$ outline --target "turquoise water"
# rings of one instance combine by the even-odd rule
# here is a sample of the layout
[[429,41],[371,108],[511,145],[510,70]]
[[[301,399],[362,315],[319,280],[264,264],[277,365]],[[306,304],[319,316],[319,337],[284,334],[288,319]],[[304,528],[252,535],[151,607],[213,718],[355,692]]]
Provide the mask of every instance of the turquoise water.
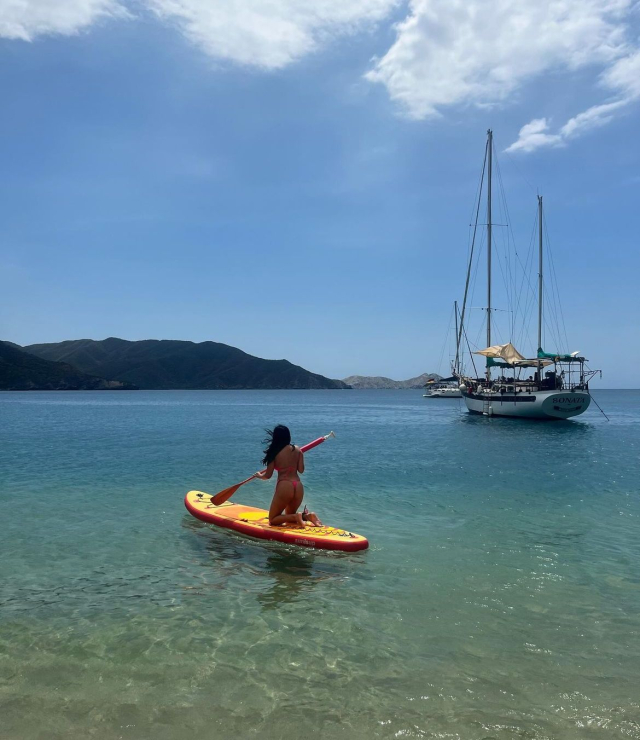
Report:
[[[543,423],[468,416],[456,400],[424,399],[418,391],[3,393],[0,399],[0,739],[101,738],[162,739],[239,738],[497,738],[640,738],[640,391],[601,391],[595,396],[612,420],[608,423],[595,408],[575,422]],[[192,487],[214,493],[258,469],[263,427],[286,422],[302,444],[333,429],[338,437],[307,455],[307,502],[327,521],[369,536],[371,550],[353,554],[326,554],[250,540],[197,522],[183,508],[183,494]],[[273,485],[254,481],[234,496],[240,502],[267,506]]]

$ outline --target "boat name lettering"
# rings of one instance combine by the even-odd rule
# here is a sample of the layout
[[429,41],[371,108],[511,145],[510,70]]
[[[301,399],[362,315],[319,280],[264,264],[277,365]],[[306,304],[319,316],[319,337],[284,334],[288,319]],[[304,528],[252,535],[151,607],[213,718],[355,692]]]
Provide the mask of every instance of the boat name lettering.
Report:
[[554,397],[552,400],[553,403],[560,403],[564,404],[565,403],[580,404],[584,403],[584,398],[580,397]]
[[315,547],[315,542],[312,541],[307,539],[302,539],[300,538],[295,540],[295,544],[307,546]]

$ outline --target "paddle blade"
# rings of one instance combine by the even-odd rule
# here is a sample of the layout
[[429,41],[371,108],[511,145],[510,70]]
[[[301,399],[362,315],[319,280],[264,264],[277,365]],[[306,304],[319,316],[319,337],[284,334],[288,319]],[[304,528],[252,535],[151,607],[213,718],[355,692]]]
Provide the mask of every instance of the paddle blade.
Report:
[[237,484],[221,491],[214,496],[211,497],[211,503],[218,506],[226,502],[241,486],[257,477],[255,474]]
[[221,491],[211,498],[211,503],[218,506],[226,502],[238,489],[244,483],[240,483],[235,485]]

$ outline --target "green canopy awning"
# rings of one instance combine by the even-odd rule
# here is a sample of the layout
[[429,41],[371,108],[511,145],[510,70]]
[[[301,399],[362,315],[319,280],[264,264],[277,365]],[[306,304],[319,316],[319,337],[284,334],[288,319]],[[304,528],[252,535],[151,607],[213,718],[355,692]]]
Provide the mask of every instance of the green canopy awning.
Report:
[[542,350],[542,348],[538,348],[537,355],[538,359],[548,359],[554,362],[584,362],[585,358],[581,356],[578,356],[578,352],[570,354],[548,353]]

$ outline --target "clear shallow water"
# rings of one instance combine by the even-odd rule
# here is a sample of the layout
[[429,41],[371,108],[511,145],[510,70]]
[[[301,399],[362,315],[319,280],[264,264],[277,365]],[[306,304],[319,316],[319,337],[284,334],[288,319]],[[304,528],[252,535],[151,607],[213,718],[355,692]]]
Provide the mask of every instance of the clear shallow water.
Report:
[[[525,422],[467,416],[456,400],[428,399],[413,391],[4,393],[0,402],[0,738],[154,738],[395,738],[640,738],[640,391],[601,391],[595,395],[612,420],[608,422],[594,409],[572,423]],[[278,422],[289,423],[301,444],[333,429],[339,437],[307,455],[307,502],[329,522],[368,535],[372,548],[363,554],[325,554],[252,541],[202,524],[185,513],[181,499],[190,487],[215,492],[259,468],[261,429]],[[266,506],[273,486],[255,482],[235,494],[239,501]]]

